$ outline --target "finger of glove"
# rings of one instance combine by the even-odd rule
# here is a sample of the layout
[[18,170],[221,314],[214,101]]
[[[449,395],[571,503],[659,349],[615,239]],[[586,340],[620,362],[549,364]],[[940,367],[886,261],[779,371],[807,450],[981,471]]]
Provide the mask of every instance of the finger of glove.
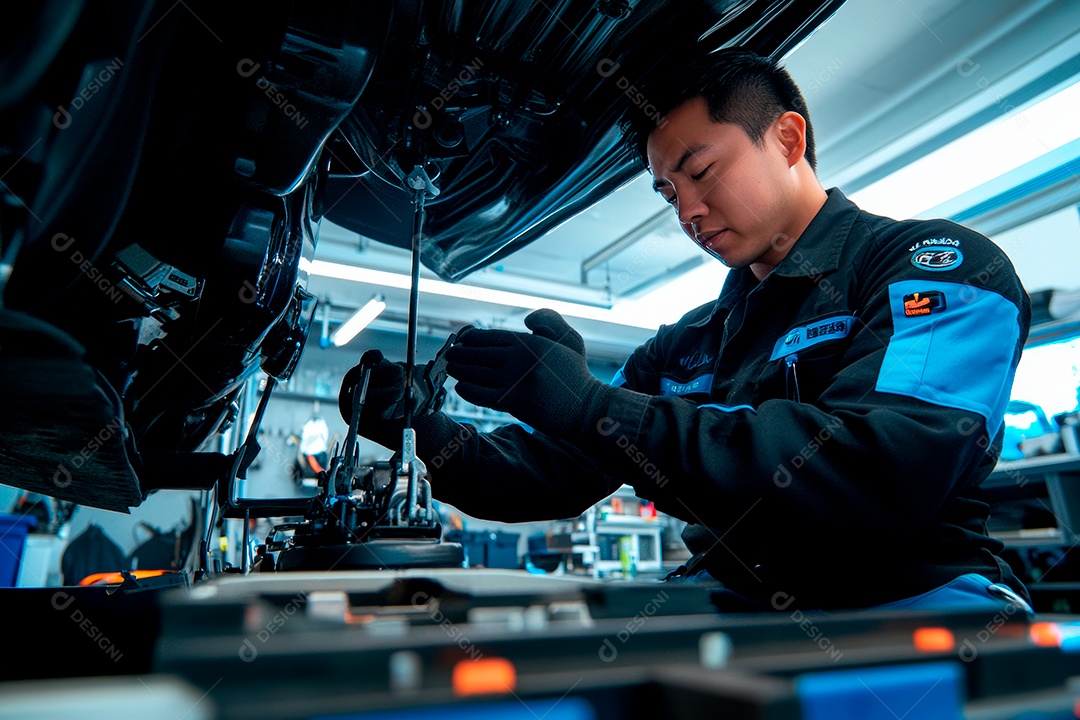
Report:
[[470,382],[459,381],[455,387],[457,394],[468,402],[481,407],[496,409],[503,409],[500,407],[505,391],[501,388],[487,387]]
[[448,362],[447,369],[449,375],[455,378],[459,383],[463,381],[487,387],[496,387],[504,383],[507,370],[505,363],[505,358],[490,358],[493,349],[486,349],[481,358],[469,357],[466,362]]
[[464,347],[502,347],[511,346],[520,342],[522,337],[529,337],[526,334],[512,331],[497,329],[479,329],[473,328],[459,337],[447,352],[448,359],[455,350]]
[[357,367],[366,366],[374,366],[379,364],[385,360],[383,353],[379,350],[374,348],[365,351],[361,357]]
[[365,352],[358,363],[347,371],[343,378],[341,385],[342,390],[348,389],[350,390],[360,382],[362,378],[363,370],[367,367],[373,367],[384,361],[384,357],[380,350],[372,349]]
[[450,376],[458,377],[454,370],[469,367],[481,368],[491,370],[500,368],[514,357],[515,348],[511,346],[481,346],[473,347],[455,346],[447,352],[447,371]]
[[524,319],[524,324],[535,334],[563,345],[580,354],[585,355],[585,342],[579,333],[565,321],[561,315],[555,311],[547,308],[542,308],[531,313]]
[[405,371],[403,364],[383,361],[373,369],[365,404],[365,416],[384,415],[384,411],[401,400],[404,395]]
[[[400,384],[381,387],[375,387],[369,384],[368,390],[362,410],[360,421],[363,426],[371,419],[383,417],[389,409],[401,402],[405,391]],[[338,403],[341,416],[346,423],[351,422],[352,410],[353,388],[349,387],[339,393]]]
[[376,350],[365,353],[360,364],[352,368],[345,374],[339,394],[339,412],[347,424],[351,420],[353,392],[362,380],[365,367],[365,358],[372,359],[377,357],[378,361],[371,365],[371,374],[365,399],[362,420],[381,415],[403,397],[404,389],[404,369],[401,364],[385,360],[380,352]]

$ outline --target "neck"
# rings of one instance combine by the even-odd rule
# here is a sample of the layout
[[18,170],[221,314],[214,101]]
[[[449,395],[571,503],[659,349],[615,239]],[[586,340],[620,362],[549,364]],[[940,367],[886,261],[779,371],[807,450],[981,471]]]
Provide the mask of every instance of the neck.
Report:
[[807,166],[804,171],[796,173],[797,181],[796,188],[790,199],[793,208],[784,231],[777,234],[777,241],[774,245],[775,250],[760,261],[750,265],[751,270],[759,280],[763,280],[788,254],[796,242],[828,199],[827,193],[821,185],[813,171]]

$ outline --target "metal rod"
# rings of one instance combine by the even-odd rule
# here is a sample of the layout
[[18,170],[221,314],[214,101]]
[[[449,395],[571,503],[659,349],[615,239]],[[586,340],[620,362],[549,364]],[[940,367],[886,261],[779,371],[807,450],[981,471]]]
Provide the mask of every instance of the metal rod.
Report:
[[359,417],[366,399],[372,370],[368,367],[363,368],[360,383],[353,388],[349,427],[345,439],[343,454],[347,463],[354,463],[356,450],[358,442],[357,437],[359,426]]
[[591,270],[612,258],[655,231],[670,221],[671,211],[666,209],[656,213],[619,237],[583,261],[581,265],[581,283],[584,285],[588,283],[588,274]]
[[250,516],[250,509],[245,508],[244,513],[244,521],[241,552],[241,572],[246,575],[249,571],[248,555]]
[[[246,479],[246,468],[258,453],[258,449],[255,450],[255,454],[248,459],[247,455],[251,448],[258,448],[258,431],[261,426],[266,409],[277,381],[273,376],[267,376],[263,393],[257,405],[253,419],[247,430],[245,439],[236,450],[234,463],[228,479],[230,486],[227,494],[230,507],[236,509],[240,507],[237,503],[237,479]],[[250,389],[244,395],[250,396]],[[254,383],[254,378],[248,381]],[[248,387],[255,388],[253,384]]]
[[403,458],[407,460],[408,466],[407,493],[408,510],[406,516],[410,522],[416,518],[417,514],[418,484],[420,482],[418,465],[419,461],[416,455],[415,442],[415,429],[409,428],[403,434]]
[[405,372],[404,425],[405,430],[413,428],[413,415],[415,403],[414,384],[414,376],[417,333],[420,259],[422,231],[426,213],[425,206],[425,189],[414,189],[413,200],[415,206],[414,213],[412,244],[411,273],[407,345]]
[[619,295],[624,298],[633,298],[663,283],[674,279],[710,261],[710,257],[703,255],[693,257],[663,272],[649,278],[640,283],[622,291]]

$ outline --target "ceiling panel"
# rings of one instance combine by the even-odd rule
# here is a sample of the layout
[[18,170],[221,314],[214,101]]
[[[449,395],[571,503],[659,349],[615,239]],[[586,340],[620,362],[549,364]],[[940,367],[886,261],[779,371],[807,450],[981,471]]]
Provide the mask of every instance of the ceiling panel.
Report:
[[[826,186],[839,185],[850,193],[972,128],[971,124],[1005,112],[1000,89],[1018,93],[1048,91],[1051,81],[1040,77],[1053,71],[1055,82],[1064,82],[1080,54],[1080,3],[1063,0],[1038,0],[1022,3],[1006,0],[848,0],[833,16],[783,61],[806,95],[818,141],[819,175]],[[649,176],[642,174],[613,194],[496,265],[471,275],[465,282],[606,306],[638,298],[664,281],[684,278],[672,291],[649,297],[649,316],[670,321],[717,292],[725,271],[682,235],[673,213],[652,189]],[[434,328],[449,318],[496,326],[518,325],[528,309],[473,303],[464,307],[447,298],[422,297],[420,313]],[[363,244],[355,235],[329,227],[330,247],[336,260],[408,272],[408,254],[403,251],[383,252],[368,243],[365,250],[347,254]],[[575,319],[573,325],[586,327],[587,341],[603,345],[605,355],[626,354],[650,331]],[[582,275],[582,264],[659,215],[650,230]],[[1045,261],[1036,255],[1021,263],[1034,283],[1036,268]],[[348,305],[349,286],[332,286],[335,302]],[[369,289],[360,289],[353,302],[360,305]],[[691,279],[705,278],[691,289]],[[1064,283],[1068,275],[1052,279]]]

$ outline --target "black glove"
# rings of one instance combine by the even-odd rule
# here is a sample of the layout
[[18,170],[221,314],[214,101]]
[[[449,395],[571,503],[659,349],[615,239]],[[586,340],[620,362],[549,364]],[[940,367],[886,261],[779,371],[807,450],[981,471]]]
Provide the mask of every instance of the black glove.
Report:
[[343,378],[338,398],[340,414],[347,425],[351,422],[353,395],[362,379],[364,367],[371,367],[371,375],[365,400],[358,423],[358,432],[363,436],[373,440],[388,448],[394,449],[400,444],[404,425],[403,401],[404,397],[404,365],[386,360],[380,350],[373,349],[365,352],[357,365],[350,369]]
[[[362,379],[365,366],[372,368],[367,391],[358,424],[359,434],[392,450],[400,450],[404,425],[404,393],[405,363],[386,361],[380,350],[365,351],[358,364],[345,373],[339,393],[339,411],[347,425],[351,420],[353,394]],[[417,454],[431,468],[442,469],[459,461],[467,440],[473,435],[472,431],[438,410],[445,396],[446,362],[445,353],[454,339],[452,335],[433,361],[417,370],[414,380],[415,401],[413,423],[417,436]]]
[[456,387],[459,396],[475,404],[507,412],[545,434],[573,441],[582,437],[606,409],[611,388],[592,376],[586,364],[584,341],[554,310],[540,309],[527,316],[524,323],[533,334],[499,330],[472,329],[460,335],[447,354],[449,374],[458,380]]

